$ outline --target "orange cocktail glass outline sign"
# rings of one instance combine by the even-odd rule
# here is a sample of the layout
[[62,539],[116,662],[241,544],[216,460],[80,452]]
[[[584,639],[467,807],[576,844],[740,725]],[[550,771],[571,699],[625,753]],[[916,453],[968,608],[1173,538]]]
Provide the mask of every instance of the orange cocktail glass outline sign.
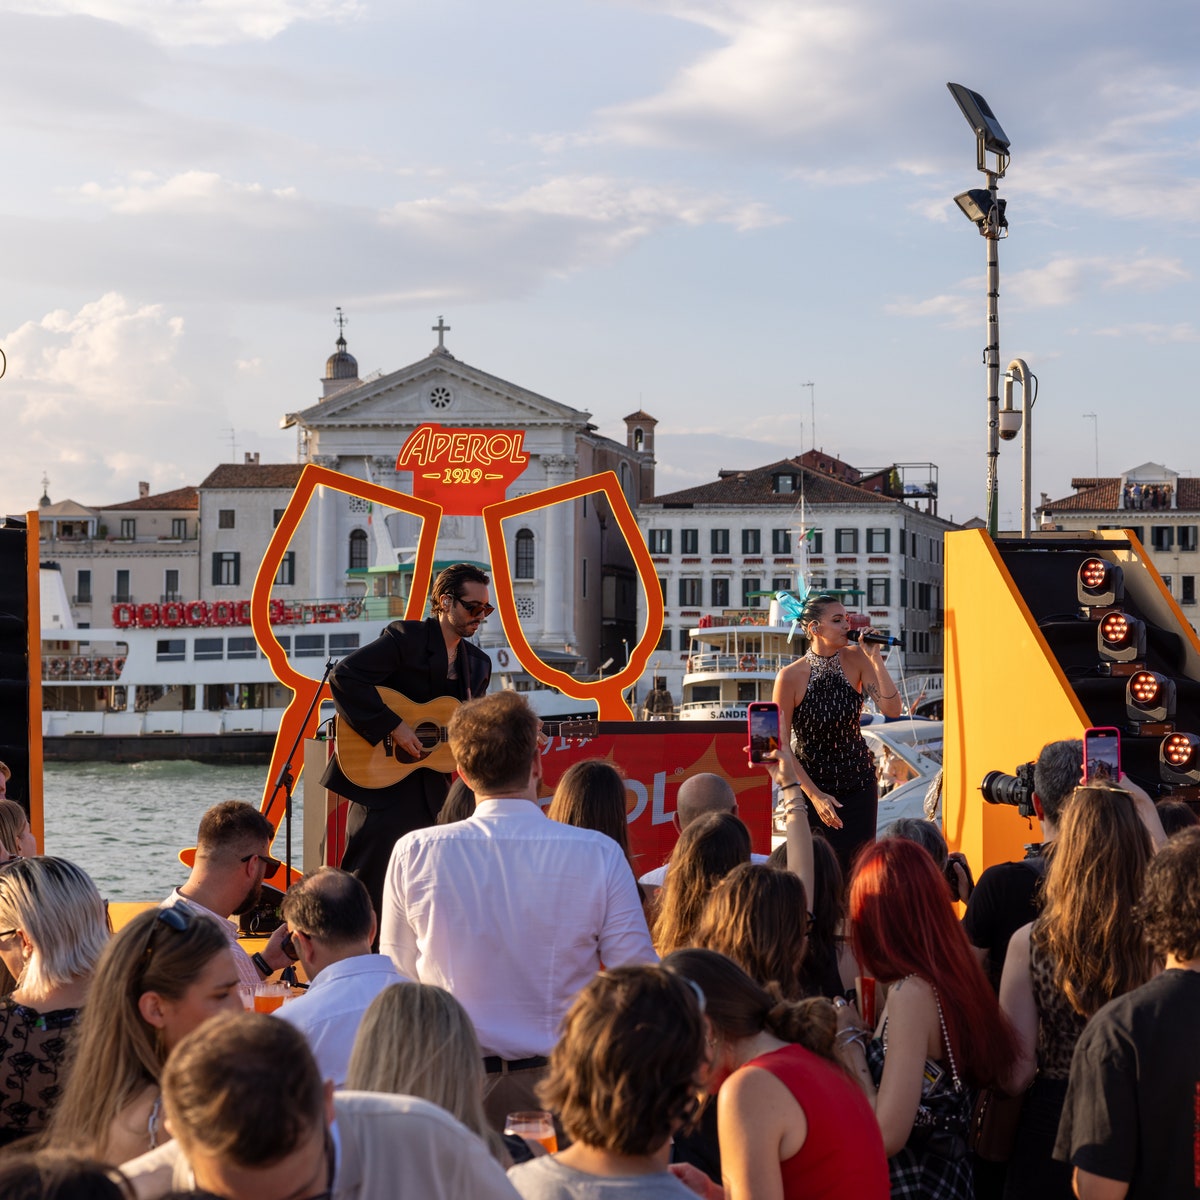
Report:
[[[663,598],[657,582],[657,571],[615,473],[608,471],[487,506],[482,512],[493,571],[491,584],[506,636],[521,665],[533,677],[575,699],[596,699],[600,720],[631,720],[634,716],[622,693],[641,677],[661,637],[664,614]],[[599,491],[605,494],[632,556],[646,596],[647,619],[645,629],[624,666],[611,676],[596,681],[582,681],[541,661],[526,638],[518,617],[502,522],[557,504],[580,498]]]
[[[285,804],[283,794],[271,795],[290,748],[302,730],[305,738],[313,736],[320,718],[316,704],[306,725],[304,716],[318,691],[328,695],[328,687],[293,668],[270,623],[270,593],[287,547],[319,485],[419,517],[422,521],[411,587],[405,614],[407,620],[421,617],[432,580],[432,570],[442,511],[439,505],[329,469],[310,464],[304,467],[293,494],[271,539],[255,577],[251,601],[251,625],[257,644],[267,658],[277,679],[295,693],[281,720],[264,789],[263,810],[269,820],[276,821],[275,812]],[[297,778],[301,768],[294,766]]]
[[[492,584],[503,630],[519,662],[532,677],[576,699],[595,698],[600,720],[628,720],[634,716],[622,693],[641,677],[662,634],[664,607],[655,567],[615,473],[609,471],[483,507],[482,514],[492,570]],[[526,638],[517,614],[502,521],[603,491],[632,556],[646,596],[647,618],[645,629],[623,668],[607,678],[583,682],[542,662]],[[270,623],[270,592],[288,545],[319,485],[419,517],[422,521],[405,619],[421,618],[432,581],[434,559],[443,506],[326,468],[307,463],[256,573],[251,602],[251,625],[256,640],[277,679],[295,693],[280,722],[263,796],[263,813],[273,822],[284,803],[282,794],[273,797],[273,788],[297,735],[313,737],[319,720],[316,705],[307,724],[304,717],[317,692],[329,695],[328,687],[293,668]],[[297,778],[303,766],[294,766]]]

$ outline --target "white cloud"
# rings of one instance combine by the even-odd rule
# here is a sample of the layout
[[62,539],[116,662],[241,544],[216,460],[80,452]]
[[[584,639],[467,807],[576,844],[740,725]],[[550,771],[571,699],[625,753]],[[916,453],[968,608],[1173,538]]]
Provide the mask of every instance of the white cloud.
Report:
[[87,16],[143,32],[161,42],[174,45],[221,45],[235,42],[269,40],[298,22],[346,20],[362,11],[358,0],[31,0],[3,0],[2,10],[46,16]]
[[[1180,260],[1142,253],[1131,258],[1058,256],[1037,268],[1001,273],[1002,307],[1015,312],[1046,308],[1062,308],[1076,303],[1084,296],[1099,291],[1159,291],[1188,281],[1192,277]],[[940,318],[947,327],[959,328],[976,323],[983,308],[979,278],[961,281],[956,291],[925,298],[901,297],[886,305],[885,312],[894,316]]]
[[1200,342],[1200,330],[1190,322],[1182,322],[1171,325],[1138,322],[1122,326],[1112,326],[1096,329],[1094,335],[1111,339],[1139,339],[1155,345],[1176,344],[1189,344]]

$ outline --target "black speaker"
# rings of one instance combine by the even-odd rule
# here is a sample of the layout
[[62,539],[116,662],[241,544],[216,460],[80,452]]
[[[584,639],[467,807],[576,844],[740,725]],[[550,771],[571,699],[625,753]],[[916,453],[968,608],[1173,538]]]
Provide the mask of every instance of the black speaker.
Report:
[[[27,557],[27,529],[25,520],[9,517],[0,524],[0,759],[12,773],[7,785],[7,796],[29,808],[31,723],[28,639],[29,609]],[[40,735],[40,714],[37,714],[38,731]]]

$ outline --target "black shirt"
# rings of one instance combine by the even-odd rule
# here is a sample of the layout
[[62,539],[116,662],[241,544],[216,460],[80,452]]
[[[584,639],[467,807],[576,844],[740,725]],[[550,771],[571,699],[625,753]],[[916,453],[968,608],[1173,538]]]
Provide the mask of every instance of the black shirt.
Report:
[[1104,1178],[1129,1183],[1128,1200],[1200,1197],[1200,1139],[1196,1135],[1197,1110],[1200,1103],[1200,1037],[1197,1033],[1197,1016],[1200,1012],[1200,972],[1173,969],[1107,1004],[1091,1019],[1075,1050],[1067,1095],[1054,1152],[1056,1158]]
[[1009,941],[1014,933],[1039,915],[1040,906],[1039,887],[1045,871],[1045,859],[1039,856],[1016,862],[999,863],[988,868],[981,875],[969,900],[962,923],[971,945],[987,951],[986,972],[997,993]]

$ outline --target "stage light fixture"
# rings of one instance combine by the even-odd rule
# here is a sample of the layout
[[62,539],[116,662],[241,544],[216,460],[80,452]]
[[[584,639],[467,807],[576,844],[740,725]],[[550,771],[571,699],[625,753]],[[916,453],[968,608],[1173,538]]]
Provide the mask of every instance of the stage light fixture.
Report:
[[1144,622],[1119,611],[1110,611],[1097,622],[1097,650],[1102,664],[1126,664],[1145,661],[1147,633]]
[[1121,567],[1092,556],[1082,563],[1077,573],[1077,600],[1083,606],[1089,608],[1103,608],[1123,603],[1124,596],[1123,571]]
[[1126,711],[1131,724],[1131,732],[1143,735],[1154,733],[1166,734],[1174,731],[1170,728],[1154,729],[1150,727],[1167,724],[1174,719],[1176,703],[1176,689],[1174,680],[1157,672],[1144,670],[1130,676],[1126,685]]
[[1159,745],[1159,772],[1161,781],[1170,784],[1193,786],[1200,784],[1200,735],[1185,733],[1170,733]]

